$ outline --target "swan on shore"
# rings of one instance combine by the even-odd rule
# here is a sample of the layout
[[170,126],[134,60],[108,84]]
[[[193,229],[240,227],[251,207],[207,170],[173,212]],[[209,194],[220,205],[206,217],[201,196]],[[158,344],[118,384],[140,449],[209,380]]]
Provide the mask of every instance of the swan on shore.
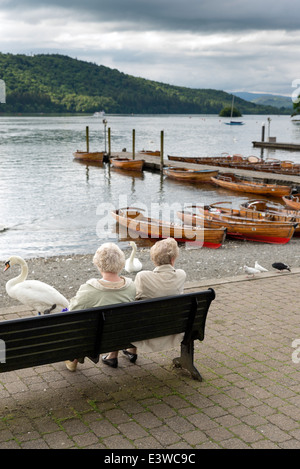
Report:
[[142,264],[139,259],[135,257],[137,249],[136,243],[132,241],[130,241],[129,244],[131,245],[132,249],[131,255],[130,256],[126,261],[125,266],[125,270],[129,273],[137,272],[141,270],[142,270]]
[[18,300],[18,301],[31,309],[36,311],[40,314],[49,314],[50,311],[55,312],[61,312],[63,309],[68,308],[69,304],[68,300],[53,287],[43,282],[36,280],[27,280],[28,272],[28,267],[25,260],[18,256],[11,256],[7,262],[5,262],[5,267],[4,271],[6,271],[11,267],[15,265],[21,265],[21,272],[18,276],[11,279],[6,283],[6,293],[12,298]]

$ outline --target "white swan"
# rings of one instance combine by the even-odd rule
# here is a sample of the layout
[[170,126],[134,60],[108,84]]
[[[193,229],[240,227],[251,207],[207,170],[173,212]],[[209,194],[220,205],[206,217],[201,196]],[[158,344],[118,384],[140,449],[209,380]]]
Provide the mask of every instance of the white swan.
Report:
[[135,256],[137,249],[136,243],[132,241],[129,242],[129,243],[132,247],[132,251],[130,256],[126,261],[125,265],[125,269],[128,273],[137,272],[141,270],[142,270],[142,264]]
[[51,286],[38,280],[27,280],[28,270],[27,262],[19,256],[12,256],[5,264],[4,272],[13,265],[20,265],[22,269],[20,275],[9,280],[6,284],[6,292],[10,297],[19,301],[30,308],[37,311],[37,312],[46,314],[51,311],[56,312],[60,312],[63,308],[68,308],[69,304],[67,299],[55,289]]

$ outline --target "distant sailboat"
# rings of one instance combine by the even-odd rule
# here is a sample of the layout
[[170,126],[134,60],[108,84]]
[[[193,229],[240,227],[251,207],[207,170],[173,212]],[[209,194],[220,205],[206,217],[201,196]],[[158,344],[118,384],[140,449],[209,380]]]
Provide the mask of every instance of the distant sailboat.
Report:
[[[230,122],[225,122],[226,125],[244,125],[244,122],[240,121],[235,121],[231,120]],[[232,102],[231,111],[231,115],[230,116],[232,120],[233,115],[234,101],[234,97],[233,95]]]

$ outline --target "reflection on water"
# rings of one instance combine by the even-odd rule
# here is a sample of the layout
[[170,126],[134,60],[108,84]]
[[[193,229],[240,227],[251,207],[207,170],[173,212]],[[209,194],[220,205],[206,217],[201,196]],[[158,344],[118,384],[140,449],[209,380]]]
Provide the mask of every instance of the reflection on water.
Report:
[[[0,259],[5,260],[11,253],[27,257],[79,253],[93,253],[100,243],[110,240],[125,244],[127,240],[120,240],[116,233],[114,221],[109,215],[109,210],[119,208],[121,204],[147,207],[150,216],[151,206],[182,206],[197,203],[207,204],[223,200],[232,201],[234,206],[252,197],[238,195],[209,184],[194,184],[171,180],[162,174],[146,171],[136,174],[123,172],[106,164],[87,164],[73,159],[74,150],[85,148],[85,126],[90,125],[90,151],[100,150],[104,148],[103,126],[93,119],[86,117],[0,117],[0,161],[1,173],[0,196],[0,225],[7,226],[8,230],[0,232]],[[130,151],[132,130],[136,128],[136,149],[157,149],[160,145],[160,133],[163,128],[165,135],[165,155],[174,154],[200,156],[217,155],[222,152],[260,155],[261,149],[252,149],[252,140],[259,140],[262,116],[245,116],[245,125],[238,129],[232,129],[216,116],[108,116],[108,125],[112,130],[112,152],[125,147]],[[290,123],[287,117],[275,118],[271,121],[272,135],[277,135],[277,141],[300,141],[298,127]],[[292,152],[281,159],[292,159],[300,162],[300,154]],[[106,210],[106,218],[102,233],[99,227]],[[279,158],[285,153],[281,152],[273,156]],[[144,245],[148,240],[136,241]]]

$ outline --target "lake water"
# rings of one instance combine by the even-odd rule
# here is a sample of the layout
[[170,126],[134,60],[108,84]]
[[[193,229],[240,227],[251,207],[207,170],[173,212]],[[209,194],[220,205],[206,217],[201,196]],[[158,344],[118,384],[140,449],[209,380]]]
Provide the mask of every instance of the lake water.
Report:
[[[93,253],[100,244],[109,240],[117,242],[122,246],[126,241],[119,238],[115,231],[114,221],[109,215],[110,208],[117,208],[121,205],[133,205],[145,207],[153,217],[153,207],[164,208],[162,214],[173,204],[182,206],[194,203],[208,203],[224,200],[231,201],[237,205],[248,197],[242,197],[214,187],[209,184],[200,186],[188,185],[169,180],[158,173],[144,171],[142,175],[135,177],[115,171],[106,164],[101,167],[88,166],[73,161],[73,152],[79,149],[86,149],[85,130],[89,125],[90,151],[105,150],[105,133],[102,118],[70,116],[55,116],[21,117],[0,117],[0,164],[1,172],[0,195],[1,202],[0,215],[0,225],[5,225],[8,229],[0,233],[0,261],[14,254],[27,258],[33,257]],[[223,152],[260,156],[261,150],[253,148],[252,141],[261,139],[262,122],[265,122],[265,135],[276,136],[278,141],[300,143],[300,126],[293,124],[288,116],[271,116],[270,127],[266,116],[243,116],[244,126],[228,126],[217,116],[198,116],[150,115],[144,116],[105,116],[111,132],[112,153],[125,149],[132,151],[132,130],[135,129],[136,151],[147,149],[160,149],[160,133],[164,130],[164,153],[166,160],[168,154],[190,156],[216,156]],[[264,152],[264,157],[268,156],[300,162],[300,153],[276,151],[271,154]]]

